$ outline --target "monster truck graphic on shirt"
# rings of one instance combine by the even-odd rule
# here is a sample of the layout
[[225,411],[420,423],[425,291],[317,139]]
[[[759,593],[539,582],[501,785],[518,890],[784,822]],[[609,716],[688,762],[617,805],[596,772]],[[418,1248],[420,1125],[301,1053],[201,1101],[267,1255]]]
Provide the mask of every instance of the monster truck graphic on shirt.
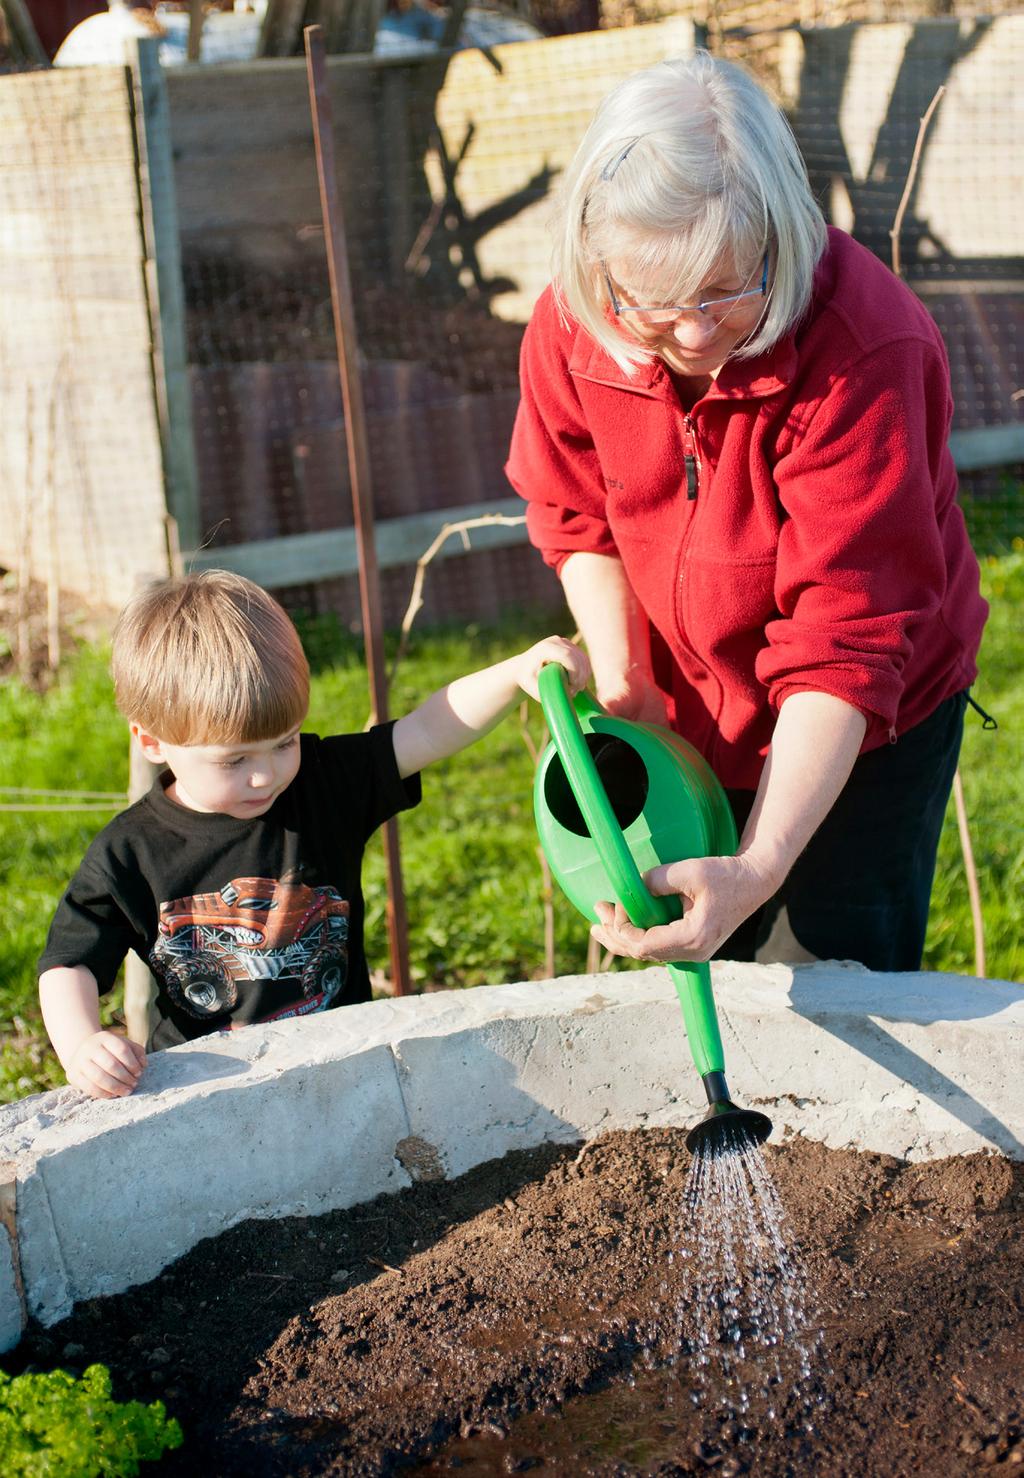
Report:
[[291,874],[279,880],[252,877],[236,878],[218,890],[161,903],[158,936],[148,961],[176,1004],[201,1020],[234,1010],[239,998],[239,982],[293,979],[297,982],[296,1001],[260,1020],[303,1014],[327,1008],[342,989],[347,973],[349,905],[332,886],[306,886]]

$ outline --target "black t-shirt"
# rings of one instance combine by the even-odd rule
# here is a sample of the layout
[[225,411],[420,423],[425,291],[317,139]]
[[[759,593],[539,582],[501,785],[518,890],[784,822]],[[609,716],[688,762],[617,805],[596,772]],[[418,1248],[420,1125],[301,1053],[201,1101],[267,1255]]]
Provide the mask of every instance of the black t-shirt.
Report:
[[420,801],[420,778],[399,776],[389,722],[365,733],[325,738],[302,734],[299,774],[263,816],[249,820],[186,809],[166,796],[170,775],[161,776],[146,796],[115,818],[92,842],[56,911],[38,970],[82,964],[95,974],[101,993],[110,989],[129,949],[148,962],[159,984],[157,1025],[147,1046],[158,1049],[233,1026],[309,1013],[371,998],[363,939],[364,906],[360,878],[365,843],[383,821]]

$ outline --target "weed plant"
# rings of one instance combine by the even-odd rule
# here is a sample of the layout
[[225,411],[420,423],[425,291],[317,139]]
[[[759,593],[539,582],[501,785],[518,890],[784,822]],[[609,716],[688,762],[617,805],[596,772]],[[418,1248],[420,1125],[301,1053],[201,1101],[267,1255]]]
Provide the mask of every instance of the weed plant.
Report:
[[[416,987],[429,991],[543,976],[543,884],[532,812],[532,761],[515,714],[474,748],[427,772],[422,806],[401,818],[401,849],[410,927],[411,968]],[[1019,654],[1024,604],[1024,549],[983,559],[983,587],[992,606],[974,695],[1000,722],[997,732],[982,731],[981,720],[969,710],[961,768],[983,898],[989,976],[1024,981],[1024,685]],[[0,882],[5,942],[0,973],[0,1101],[8,1101],[64,1081],[45,1039],[36,1002],[35,965],[53,909],[92,836],[117,808],[106,812],[31,812],[0,815]],[[12,681],[0,689],[0,786],[126,792],[128,780],[126,732],[113,704],[104,648],[84,647],[69,660],[53,690],[42,696]],[[552,628],[552,618],[520,615],[498,627],[416,628],[391,692],[391,712],[403,713],[447,679],[516,651]],[[303,626],[314,675],[308,729],[322,733],[362,728],[369,709],[361,647],[332,621],[318,620]],[[973,973],[973,929],[952,802],[944,825],[925,958],[926,969]],[[371,969],[388,970],[383,856],[378,841],[369,850],[365,869],[367,953]],[[587,926],[555,890],[555,972],[578,973],[586,966]],[[542,736],[539,709],[530,704],[529,726],[535,742]],[[119,1004],[114,993],[103,1004],[108,1021]]]
[[0,1371],[0,1471],[8,1478],[136,1478],[142,1462],[155,1463],[166,1450],[181,1446],[182,1432],[177,1420],[167,1418],[163,1403],[118,1402],[112,1399],[110,1373],[104,1365],[91,1365],[79,1379],[60,1369],[46,1373],[26,1372],[13,1378]]

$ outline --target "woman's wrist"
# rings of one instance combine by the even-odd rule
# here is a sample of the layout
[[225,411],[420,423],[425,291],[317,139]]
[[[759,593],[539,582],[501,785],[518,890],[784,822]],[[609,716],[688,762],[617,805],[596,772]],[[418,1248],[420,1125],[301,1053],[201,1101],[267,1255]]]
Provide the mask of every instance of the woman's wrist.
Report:
[[652,680],[649,662],[640,659],[621,662],[609,662],[607,659],[593,663],[594,680],[598,689],[616,689],[632,686],[639,682],[650,684]]
[[765,902],[776,893],[785,881],[796,859],[788,855],[784,847],[774,842],[754,842],[745,846],[741,843],[735,858],[743,864],[746,871],[763,895],[761,901]]

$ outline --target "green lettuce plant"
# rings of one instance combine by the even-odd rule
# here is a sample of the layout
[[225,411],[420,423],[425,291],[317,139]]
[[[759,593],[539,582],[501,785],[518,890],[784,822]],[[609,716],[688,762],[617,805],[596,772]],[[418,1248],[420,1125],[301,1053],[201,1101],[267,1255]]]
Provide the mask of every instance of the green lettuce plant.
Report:
[[60,1369],[45,1373],[25,1373],[12,1378],[0,1371],[0,1472],[7,1478],[135,1478],[140,1462],[158,1460],[166,1449],[179,1447],[183,1437],[177,1420],[167,1418],[163,1403],[117,1402],[111,1398],[110,1373],[104,1365],[88,1366],[80,1380]]

